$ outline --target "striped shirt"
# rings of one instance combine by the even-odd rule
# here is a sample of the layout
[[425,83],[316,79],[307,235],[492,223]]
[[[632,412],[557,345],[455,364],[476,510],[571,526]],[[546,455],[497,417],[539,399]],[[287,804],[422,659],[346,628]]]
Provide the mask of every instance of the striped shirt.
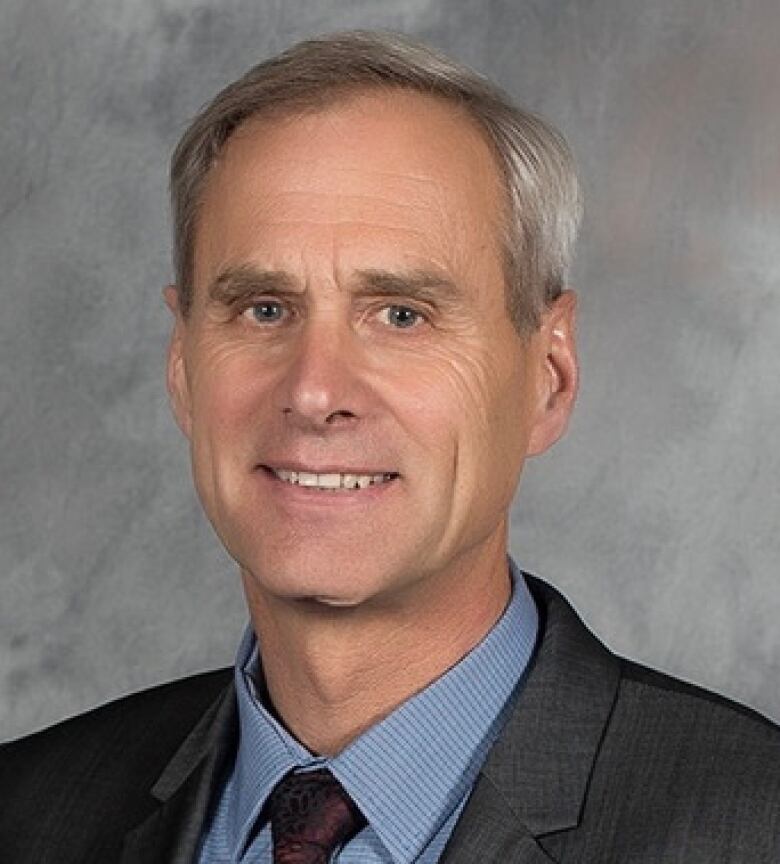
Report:
[[240,735],[235,762],[218,795],[200,842],[199,864],[272,864],[270,827],[261,810],[274,787],[288,771],[328,767],[364,814],[368,824],[331,859],[339,864],[434,864],[439,858],[472,789],[482,763],[510,713],[532,655],[538,631],[538,614],[521,572],[509,558],[513,587],[510,603],[489,633],[454,666],[332,757],[313,756],[272,715],[263,704],[259,655],[253,632],[249,627],[239,649],[235,670]]

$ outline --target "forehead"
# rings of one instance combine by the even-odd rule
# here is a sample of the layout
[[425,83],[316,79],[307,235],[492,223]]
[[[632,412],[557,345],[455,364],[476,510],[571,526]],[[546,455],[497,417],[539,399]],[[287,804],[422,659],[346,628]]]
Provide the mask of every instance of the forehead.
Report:
[[339,98],[332,106],[301,114],[247,121],[232,135],[206,179],[196,237],[196,275],[199,259],[241,259],[258,255],[260,247],[277,249],[282,242],[303,244],[312,252],[318,242],[345,245],[357,241],[368,250],[374,242],[384,247],[394,231],[399,245],[413,256],[426,252],[444,266],[457,267],[464,257],[488,250],[496,258],[503,200],[496,159],[481,130],[465,111],[438,98],[403,90],[362,92]]

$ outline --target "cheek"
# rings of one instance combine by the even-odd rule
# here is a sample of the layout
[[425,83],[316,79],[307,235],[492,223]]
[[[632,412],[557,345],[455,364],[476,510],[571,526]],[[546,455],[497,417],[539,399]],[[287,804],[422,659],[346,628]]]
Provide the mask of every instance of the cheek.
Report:
[[479,346],[471,345],[457,353],[450,351],[429,355],[409,380],[410,392],[416,392],[414,404],[407,399],[403,415],[411,422],[406,430],[416,441],[427,462],[423,467],[430,479],[426,489],[432,504],[437,501],[447,513],[446,538],[467,535],[473,538],[487,537],[505,516],[513,498],[528,441],[527,421],[522,407],[525,395],[521,361],[496,342],[492,346],[484,340]]
[[427,450],[433,448],[474,466],[473,470],[483,470],[488,462],[497,458],[504,463],[513,445],[520,445],[524,431],[522,366],[496,345],[496,351],[489,351],[482,340],[479,345],[461,341],[460,351],[428,349],[402,372],[397,372],[393,384],[387,391],[404,394],[403,409],[396,412],[410,436],[425,444]]
[[254,353],[241,346],[206,343],[200,346],[190,382],[194,436],[200,435],[210,439],[233,439],[243,428],[242,420],[246,421],[256,409],[264,384],[261,372],[262,367]]
[[471,439],[484,443],[491,442],[505,419],[515,423],[516,411],[522,400],[522,383],[511,363],[507,362],[498,345],[495,352],[486,350],[458,353],[442,369],[442,392],[446,391],[453,416],[463,433]]
[[524,393],[521,377],[507,365],[499,364],[485,357],[481,363],[455,368],[463,409],[455,470],[453,497],[454,523],[475,534],[490,533],[505,516],[514,496],[528,443],[528,433],[522,406]]

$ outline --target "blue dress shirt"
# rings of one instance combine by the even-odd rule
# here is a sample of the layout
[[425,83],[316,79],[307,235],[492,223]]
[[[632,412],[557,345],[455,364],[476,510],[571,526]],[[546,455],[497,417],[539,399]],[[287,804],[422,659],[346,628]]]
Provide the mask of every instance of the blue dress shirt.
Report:
[[314,757],[268,712],[260,697],[262,676],[257,645],[250,626],[238,652],[235,673],[239,718],[239,739],[236,759],[217,798],[201,840],[198,864],[270,864],[272,857],[270,826],[260,813],[274,786],[290,771],[326,767],[334,774],[365,816],[368,824],[331,859],[341,864],[434,864],[439,858],[465,804],[486,755],[501,730],[516,699],[535,646],[538,630],[538,612],[521,573],[509,558],[513,588],[510,603],[489,633],[453,667],[353,741],[334,757]]

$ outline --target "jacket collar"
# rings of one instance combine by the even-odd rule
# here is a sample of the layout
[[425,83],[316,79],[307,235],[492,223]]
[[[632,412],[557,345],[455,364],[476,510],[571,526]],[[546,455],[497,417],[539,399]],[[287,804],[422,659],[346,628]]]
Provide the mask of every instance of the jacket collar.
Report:
[[542,581],[527,575],[527,581],[540,609],[540,642],[520,699],[485,763],[472,794],[441,861],[451,864],[463,864],[475,860],[530,864],[551,861],[535,839],[549,833],[577,827],[590,777],[617,694],[620,672],[619,660],[592,635],[561,594]]
[[616,698],[620,674],[619,661],[585,626],[562,595],[542,581],[529,576],[529,585],[546,620],[541,624],[543,635],[523,693],[505,729],[490,754],[482,773],[506,800],[521,822],[535,835],[572,828],[577,824],[595,759]]
[[196,852],[213,790],[217,787],[228,759],[234,749],[237,735],[237,717],[234,685],[232,678],[220,695],[206,711],[180,747],[152,788],[150,793],[159,803],[147,819],[126,834],[120,864],[190,864]]

